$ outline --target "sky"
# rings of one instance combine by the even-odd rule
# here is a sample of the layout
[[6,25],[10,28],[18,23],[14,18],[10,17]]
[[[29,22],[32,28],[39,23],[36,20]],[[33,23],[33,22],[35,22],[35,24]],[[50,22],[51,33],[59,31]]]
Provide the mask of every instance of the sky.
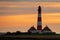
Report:
[[53,32],[60,33],[59,29],[60,31],[60,0],[0,0],[0,32],[6,32],[10,31],[11,32],[15,32],[19,30],[19,31],[23,32],[27,31],[30,27],[34,25],[36,29],[37,27],[37,16],[38,18],[37,14],[38,16],[38,10],[37,12],[38,6],[41,6],[42,10],[42,23],[43,29],[47,24],[48,26]]

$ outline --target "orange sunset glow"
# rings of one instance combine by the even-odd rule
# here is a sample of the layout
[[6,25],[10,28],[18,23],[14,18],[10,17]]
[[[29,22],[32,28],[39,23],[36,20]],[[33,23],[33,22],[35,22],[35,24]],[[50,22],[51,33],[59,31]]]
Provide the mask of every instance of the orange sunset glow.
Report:
[[18,2],[20,1],[15,2],[17,1],[14,2],[10,1],[3,1],[1,2],[0,3],[0,32],[9,32],[7,31],[13,32],[17,31],[17,30],[25,32],[26,31],[32,26],[34,25],[36,29],[37,25],[37,13],[38,15],[37,9],[39,5],[42,7],[42,23],[43,29],[47,24],[51,30],[55,32],[60,33],[59,29],[60,31],[60,2],[33,2],[29,1],[31,2],[24,1]]

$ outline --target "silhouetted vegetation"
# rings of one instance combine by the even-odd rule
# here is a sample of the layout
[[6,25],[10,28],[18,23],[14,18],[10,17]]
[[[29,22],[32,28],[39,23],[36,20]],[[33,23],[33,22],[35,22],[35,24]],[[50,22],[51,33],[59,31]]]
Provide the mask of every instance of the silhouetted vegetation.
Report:
[[17,31],[12,33],[11,32],[7,32],[6,35],[56,35],[56,33],[41,33],[43,34],[37,33],[25,32],[24,32]]
[[10,35],[11,35],[11,32],[8,32],[5,34]]
[[11,33],[12,32],[7,32],[6,35],[20,35],[22,33],[19,31],[18,31]]
[[[0,40],[60,40],[59,36],[60,38],[60,35],[56,34],[48,33],[43,33],[41,34],[37,33],[25,32],[15,31],[17,32],[7,32],[6,35],[0,36]],[[42,35],[42,39],[41,37]],[[36,36],[37,36],[37,37],[36,38]],[[52,36],[53,36],[53,37],[52,38]]]

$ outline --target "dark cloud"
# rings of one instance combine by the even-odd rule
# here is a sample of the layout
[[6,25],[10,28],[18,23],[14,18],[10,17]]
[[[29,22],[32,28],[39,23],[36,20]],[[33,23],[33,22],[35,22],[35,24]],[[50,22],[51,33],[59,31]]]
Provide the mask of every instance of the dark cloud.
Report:
[[20,2],[25,1],[37,1],[35,0],[0,0],[1,1],[22,1]]
[[29,11],[28,12],[24,11],[19,11],[21,12],[0,12],[0,16],[7,15],[16,15],[27,14],[33,14],[34,13],[35,14],[37,12],[33,12]]
[[0,10],[0,16],[3,15],[13,15],[24,14],[31,14],[36,13],[36,9],[32,8],[5,8],[1,9],[0,7],[1,12]]
[[[33,14],[33,13],[37,13],[37,9],[36,8],[17,8],[15,9],[15,8],[6,8],[6,9],[2,9],[2,12],[0,11],[0,15],[18,15],[18,14]],[[54,7],[42,8],[42,11],[43,13],[60,13],[60,8],[53,8]],[[5,10],[4,12],[3,10]],[[1,9],[0,9],[1,10]],[[7,11],[8,10],[8,11]]]
[[49,7],[47,8],[42,8],[42,12],[47,13],[60,13],[60,8],[57,8]]
[[0,0],[1,1],[24,1],[35,2],[60,2],[60,0]]

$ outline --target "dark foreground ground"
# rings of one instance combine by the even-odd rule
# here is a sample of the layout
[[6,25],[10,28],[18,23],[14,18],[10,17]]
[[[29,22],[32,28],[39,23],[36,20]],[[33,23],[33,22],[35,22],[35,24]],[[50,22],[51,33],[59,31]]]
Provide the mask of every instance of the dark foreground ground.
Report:
[[1,35],[0,38],[0,40],[60,40],[60,35]]

